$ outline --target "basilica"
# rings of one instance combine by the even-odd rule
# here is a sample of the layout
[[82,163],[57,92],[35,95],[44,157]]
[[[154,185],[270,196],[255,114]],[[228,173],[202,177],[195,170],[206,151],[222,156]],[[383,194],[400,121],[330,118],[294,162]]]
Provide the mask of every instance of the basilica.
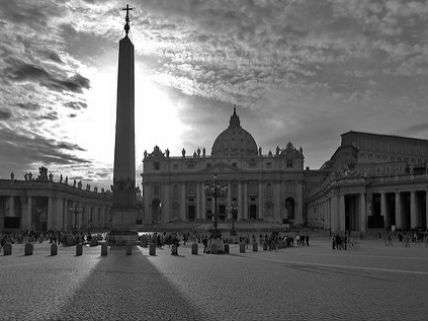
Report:
[[220,226],[227,229],[233,222],[239,229],[295,227],[307,226],[334,231],[354,231],[365,232],[369,229],[399,228],[404,229],[427,227],[427,201],[428,179],[426,167],[428,160],[428,140],[355,132],[343,133],[341,144],[331,158],[318,170],[305,169],[303,148],[297,148],[290,142],[283,148],[278,146],[274,152],[263,153],[250,133],[243,128],[235,109],[226,129],[220,133],[214,141],[210,155],[202,148],[187,156],[184,148],[181,156],[171,156],[168,150],[163,151],[156,145],[151,153],[145,152],[142,177],[145,223],[158,228],[199,228],[210,226],[216,214]]

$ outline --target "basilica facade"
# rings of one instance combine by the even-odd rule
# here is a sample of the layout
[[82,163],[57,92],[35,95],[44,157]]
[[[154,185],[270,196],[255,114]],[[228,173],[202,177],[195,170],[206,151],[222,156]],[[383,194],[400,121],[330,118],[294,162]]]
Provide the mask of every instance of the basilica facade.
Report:
[[342,142],[330,159],[319,170],[304,169],[304,156],[302,148],[297,148],[290,142],[283,148],[278,146],[274,152],[263,153],[250,133],[242,128],[239,117],[234,110],[227,128],[216,137],[209,156],[204,148],[187,156],[184,149],[181,156],[171,156],[168,150],[163,151],[156,145],[151,153],[144,152],[142,180],[144,205],[144,223],[158,228],[194,227],[210,226],[216,213],[220,226],[227,228],[232,221],[239,228],[274,228],[307,226],[332,231],[353,231],[364,232],[381,229],[426,229],[428,225],[428,170],[428,140],[350,131],[341,136]]
[[251,134],[241,127],[239,116],[234,112],[227,127],[215,140],[209,156],[204,149],[195,151],[192,155],[186,155],[185,150],[180,157],[170,156],[169,151],[162,152],[157,145],[151,153],[146,153],[143,162],[143,192],[146,223],[164,226],[175,226],[180,223],[208,223],[212,221],[216,212],[220,223],[229,223],[233,221],[242,225],[278,224],[301,225],[305,222],[305,195],[308,184],[319,183],[322,176],[320,171],[304,170],[304,157],[302,148],[295,148],[291,142],[283,148],[277,147],[275,151],[263,154]]

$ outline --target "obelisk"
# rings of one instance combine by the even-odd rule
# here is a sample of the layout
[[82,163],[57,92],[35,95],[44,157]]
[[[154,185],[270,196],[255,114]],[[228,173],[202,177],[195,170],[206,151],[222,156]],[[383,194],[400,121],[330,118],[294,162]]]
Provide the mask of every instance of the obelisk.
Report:
[[111,229],[129,229],[135,226],[137,217],[135,175],[135,131],[134,108],[134,47],[128,35],[130,29],[129,22],[129,11],[133,9],[128,6],[122,10],[126,10],[125,37],[120,40],[119,45],[118,74],[116,120],[115,147],[113,181],[113,203],[111,211]]

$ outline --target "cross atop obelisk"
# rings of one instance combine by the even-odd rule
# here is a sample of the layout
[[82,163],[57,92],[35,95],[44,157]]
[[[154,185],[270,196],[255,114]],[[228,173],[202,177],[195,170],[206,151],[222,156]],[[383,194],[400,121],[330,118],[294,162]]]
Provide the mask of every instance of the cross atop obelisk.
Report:
[[124,29],[126,33],[126,35],[128,35],[130,28],[129,21],[130,23],[129,15],[129,11],[135,9],[130,7],[129,6],[127,3],[126,8],[122,8],[123,11],[126,11],[126,15],[125,19],[126,23],[125,24]]

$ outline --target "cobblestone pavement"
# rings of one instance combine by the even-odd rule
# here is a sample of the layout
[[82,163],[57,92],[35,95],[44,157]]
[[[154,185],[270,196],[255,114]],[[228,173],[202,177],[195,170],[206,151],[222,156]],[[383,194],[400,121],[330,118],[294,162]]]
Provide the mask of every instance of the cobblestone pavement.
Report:
[[270,252],[249,252],[239,255],[237,246],[232,246],[230,255],[191,255],[188,247],[179,247],[179,257],[170,256],[169,248],[159,249],[154,257],[148,256],[148,249],[135,248],[132,256],[126,256],[124,249],[111,249],[108,257],[100,257],[100,247],[85,247],[83,257],[74,257],[74,247],[59,249],[59,256],[50,257],[48,243],[36,244],[34,256],[23,256],[23,245],[15,245],[13,255],[0,258],[0,320],[347,320],[427,320],[428,308],[428,248],[385,247],[380,241],[363,241],[359,248],[345,252],[330,250],[327,240],[313,241],[311,247],[293,248]]

